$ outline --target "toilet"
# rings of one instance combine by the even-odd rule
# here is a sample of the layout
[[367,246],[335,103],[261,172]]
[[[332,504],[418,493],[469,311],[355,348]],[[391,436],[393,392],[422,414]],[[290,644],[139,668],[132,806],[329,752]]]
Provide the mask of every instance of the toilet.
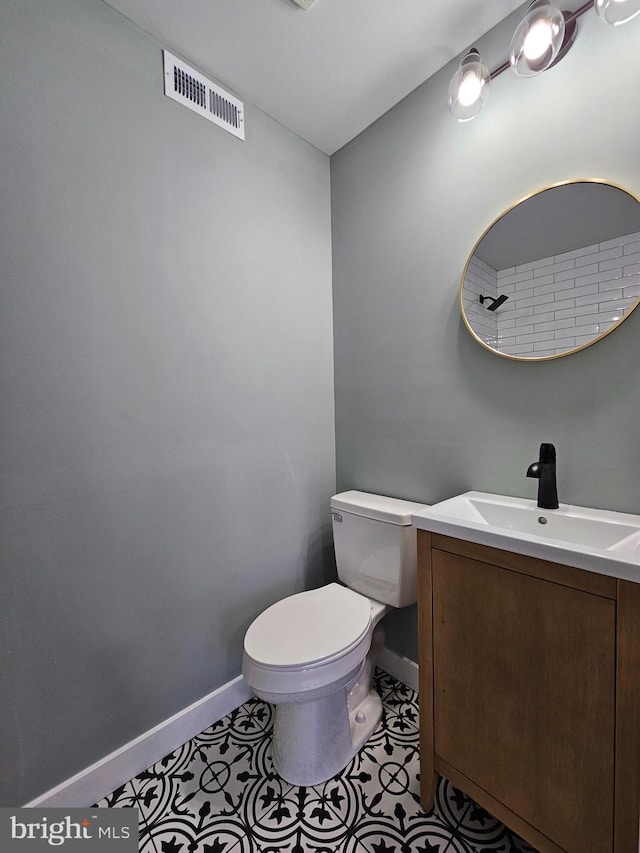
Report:
[[243,676],[257,696],[275,705],[272,757],[275,769],[282,778],[291,784],[308,786],[324,782],[343,769],[373,733],[383,715],[381,699],[372,687],[373,668],[385,640],[380,620],[390,609],[404,607],[416,602],[416,530],[411,525],[411,514],[425,508],[422,504],[350,490],[331,498],[331,512],[338,577],[341,583],[330,583],[320,588],[292,595],[270,606],[253,621],[244,638]]

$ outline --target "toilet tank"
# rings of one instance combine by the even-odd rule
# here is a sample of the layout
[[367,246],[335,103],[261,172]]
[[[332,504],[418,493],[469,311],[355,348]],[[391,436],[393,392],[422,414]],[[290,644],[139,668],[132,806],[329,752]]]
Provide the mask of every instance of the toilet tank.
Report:
[[416,529],[411,524],[411,514],[425,508],[423,504],[356,491],[349,491],[334,496],[331,500],[333,534],[338,576],[346,586],[366,596],[395,607],[404,607],[417,601],[416,574]]

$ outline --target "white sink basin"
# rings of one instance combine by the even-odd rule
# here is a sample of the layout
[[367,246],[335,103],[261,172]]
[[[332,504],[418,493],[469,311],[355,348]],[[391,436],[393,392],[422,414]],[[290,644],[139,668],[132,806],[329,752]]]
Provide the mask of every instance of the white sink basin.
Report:
[[538,508],[535,501],[472,491],[423,509],[411,517],[415,527],[495,547],[631,580],[640,581],[640,515],[585,508],[561,504],[558,510],[545,510]]

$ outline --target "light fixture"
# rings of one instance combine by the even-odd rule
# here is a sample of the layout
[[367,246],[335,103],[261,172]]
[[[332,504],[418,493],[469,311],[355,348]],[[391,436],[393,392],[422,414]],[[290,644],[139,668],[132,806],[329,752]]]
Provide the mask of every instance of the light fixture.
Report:
[[640,14],[640,0],[589,0],[573,12],[561,11],[552,5],[551,0],[533,0],[523,20],[516,29],[511,43],[509,59],[489,73],[476,48],[469,50],[449,84],[448,97],[449,110],[459,122],[468,121],[478,115],[489,95],[491,81],[511,66],[519,76],[531,77],[551,67],[561,60],[573,43],[577,32],[577,19],[592,7],[604,21],[614,25],[625,23]]
[[603,20],[612,25],[618,25],[627,22],[640,13],[640,0],[595,0],[595,9],[597,13]]
[[565,31],[565,19],[563,13],[547,0],[534,0],[526,15],[517,28],[512,39],[510,49],[510,65],[519,76],[528,77],[533,76],[549,68],[559,56],[564,41]]
[[470,50],[462,60],[458,70],[451,80],[448,92],[448,103],[450,111],[458,121],[463,122],[474,118],[481,110],[489,95],[491,77],[488,69],[482,62],[478,52],[475,48]]

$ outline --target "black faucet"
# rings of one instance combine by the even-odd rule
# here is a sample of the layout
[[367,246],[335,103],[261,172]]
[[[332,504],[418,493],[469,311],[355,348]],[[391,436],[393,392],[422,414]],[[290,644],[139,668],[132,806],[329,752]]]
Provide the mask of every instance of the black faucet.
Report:
[[539,454],[539,460],[531,464],[528,468],[526,476],[538,479],[538,490],[537,507],[544,509],[558,509],[559,505],[557,493],[556,474],[556,451],[554,445],[549,443],[541,443]]

